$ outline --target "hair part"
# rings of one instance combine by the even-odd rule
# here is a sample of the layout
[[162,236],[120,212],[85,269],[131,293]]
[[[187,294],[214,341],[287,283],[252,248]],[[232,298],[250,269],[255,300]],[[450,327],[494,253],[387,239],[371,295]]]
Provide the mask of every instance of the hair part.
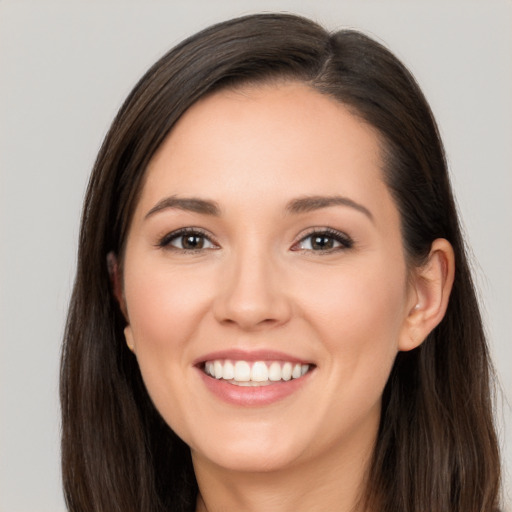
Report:
[[125,320],[111,291],[106,259],[110,250],[121,255],[149,162],[182,114],[201,97],[221,89],[282,80],[300,81],[342,103],[374,128],[381,138],[384,177],[400,213],[404,247],[410,264],[419,265],[424,261],[435,238],[445,238],[453,245],[456,261],[455,282],[445,318],[418,349],[398,354],[384,392],[379,432],[362,502],[369,509],[385,512],[487,512],[497,508],[499,484],[499,458],[492,416],[491,377],[488,351],[452,193],[443,148],[432,113],[414,78],[386,48],[359,32],[345,29],[331,34],[312,21],[294,15],[262,14],[235,19],[210,27],[182,42],[154,64],[137,84],[121,108],[102,145],[91,176],[83,209],[76,278],[68,314],[61,365],[62,459],[65,496],[70,511],[194,511],[197,488],[188,447],[168,427],[154,407],[145,389],[135,357],[126,347],[123,332]]

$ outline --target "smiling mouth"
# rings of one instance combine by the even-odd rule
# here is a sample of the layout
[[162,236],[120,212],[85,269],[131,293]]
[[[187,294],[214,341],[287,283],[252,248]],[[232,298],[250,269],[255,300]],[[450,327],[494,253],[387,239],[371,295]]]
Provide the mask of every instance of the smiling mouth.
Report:
[[266,386],[282,382],[299,379],[305,375],[313,369],[314,365],[308,364],[295,363],[284,361],[254,361],[217,359],[215,360],[207,361],[203,364],[202,369],[205,374],[218,380],[223,380],[231,384],[239,386]]

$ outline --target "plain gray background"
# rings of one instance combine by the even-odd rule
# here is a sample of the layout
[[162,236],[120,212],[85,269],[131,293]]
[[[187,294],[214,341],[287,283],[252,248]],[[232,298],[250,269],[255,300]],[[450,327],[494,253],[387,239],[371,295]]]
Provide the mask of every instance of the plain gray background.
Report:
[[446,145],[454,186],[467,235],[475,257],[475,272],[503,393],[497,414],[504,448],[505,475],[510,497],[512,457],[512,413],[505,400],[512,401],[512,78],[512,3],[508,1],[318,1],[122,1],[0,1],[0,512],[60,512],[65,510],[60,488],[59,447],[58,364],[66,307],[73,278],[79,217],[86,181],[104,134],[118,107],[142,73],[161,54],[184,37],[212,23],[249,12],[269,10],[291,11],[311,16],[331,28],[356,27],[384,42],[414,72],[434,110]]

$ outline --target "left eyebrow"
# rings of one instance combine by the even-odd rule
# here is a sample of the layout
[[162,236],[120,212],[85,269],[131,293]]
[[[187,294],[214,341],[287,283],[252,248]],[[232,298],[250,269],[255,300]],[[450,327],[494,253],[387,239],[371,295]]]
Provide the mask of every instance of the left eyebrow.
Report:
[[297,214],[309,212],[333,206],[346,206],[354,209],[362,213],[374,223],[374,218],[369,209],[353,200],[349,198],[341,196],[307,196],[292,200],[287,204],[286,209],[287,212],[293,214]]
[[178,209],[206,215],[216,216],[220,216],[220,208],[216,202],[193,197],[183,198],[175,196],[171,196],[163,199],[156,204],[145,216],[145,220],[156,213],[166,209]]

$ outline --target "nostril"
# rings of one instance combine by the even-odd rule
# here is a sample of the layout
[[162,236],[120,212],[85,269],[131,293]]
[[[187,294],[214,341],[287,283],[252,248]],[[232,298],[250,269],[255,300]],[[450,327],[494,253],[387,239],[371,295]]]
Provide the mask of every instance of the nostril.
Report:
[[264,328],[269,328],[275,326],[280,325],[284,322],[276,318],[263,318],[255,316],[245,314],[232,318],[225,318],[220,320],[220,323],[228,327],[233,326],[246,330],[252,330]]
[[259,254],[255,256],[254,250],[238,250],[234,256],[235,260],[226,272],[219,276],[217,292],[213,305],[213,312],[217,321],[227,326],[236,325],[242,329],[253,329],[283,324],[289,320],[292,308],[289,303],[289,298],[278,280],[281,276],[268,260],[268,254]]

